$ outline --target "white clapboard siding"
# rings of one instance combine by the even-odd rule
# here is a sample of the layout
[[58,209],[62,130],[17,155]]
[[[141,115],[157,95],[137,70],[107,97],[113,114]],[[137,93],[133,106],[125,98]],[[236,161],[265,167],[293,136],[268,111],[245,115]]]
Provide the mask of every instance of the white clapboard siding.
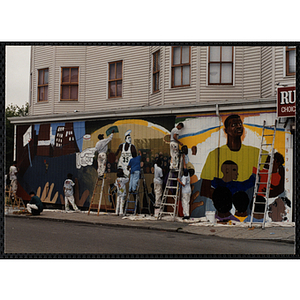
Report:
[[[85,99],[86,73],[86,46],[55,46],[55,80],[54,87],[55,85],[54,94],[54,113],[61,113],[72,112],[75,110],[84,111]],[[78,97],[78,101],[61,101],[60,98],[61,71],[62,67],[79,67],[79,80]]]
[[[32,77],[32,91],[31,96],[32,98],[30,102],[29,113],[33,115],[50,114],[52,113],[53,100],[50,96],[53,92],[54,87],[52,83],[54,78],[53,69],[54,71],[53,64],[53,46],[42,46],[38,47],[32,47],[32,58],[33,58],[31,67]],[[48,98],[48,102],[37,102],[38,96],[38,69],[49,68],[49,75]]]
[[262,47],[262,98],[268,98],[272,96],[273,96],[273,90],[272,85],[276,83],[273,82],[273,74],[274,70],[273,52],[273,48],[269,46],[264,46],[266,47]]
[[185,87],[181,87],[171,88],[171,57],[172,51],[171,47],[166,47],[165,51],[165,72],[164,93],[164,104],[169,105],[181,104],[183,105],[189,103],[196,103],[196,76],[195,76],[197,60],[197,51],[196,47],[191,47],[191,55],[190,78],[190,86]]
[[[87,92],[86,103],[85,107],[86,111],[104,108],[104,109],[125,108],[129,106],[144,106],[148,105],[149,93],[149,82],[148,78],[149,66],[149,48],[144,46],[94,46],[88,48],[87,63],[87,82],[86,86]],[[122,98],[112,98],[108,99],[108,64],[115,61],[123,61],[123,75]]]
[[249,48],[249,46],[244,48],[244,57],[241,65],[243,69],[244,76],[243,77],[243,98],[248,99],[254,99],[261,98],[261,48],[253,46]]

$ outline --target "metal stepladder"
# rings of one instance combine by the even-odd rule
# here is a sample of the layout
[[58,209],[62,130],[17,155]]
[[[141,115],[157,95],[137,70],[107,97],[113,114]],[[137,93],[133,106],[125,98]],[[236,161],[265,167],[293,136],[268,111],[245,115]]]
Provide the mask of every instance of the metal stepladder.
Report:
[[[173,219],[174,222],[176,216],[178,212],[178,202],[180,187],[180,185],[177,179],[181,178],[183,170],[183,159],[181,155],[180,158],[179,168],[175,170],[170,170],[168,176],[167,182],[164,191],[157,219],[162,219],[163,215],[170,215]],[[167,198],[172,198],[171,203],[167,202]],[[167,211],[168,208],[172,209],[170,210],[172,211]]]
[[[139,202],[139,195],[140,179],[139,179],[136,190],[135,192],[129,192],[127,198],[125,202],[124,211],[123,215],[126,216],[127,212],[127,211],[131,211],[133,215],[136,215],[138,202]],[[129,208],[130,203],[133,203],[134,205],[134,207],[133,208]],[[131,201],[131,197],[132,195],[134,199],[132,200]]]
[[[124,216],[126,215],[128,210],[133,212],[133,215],[136,215],[138,206],[139,202],[140,204],[139,207],[139,213],[140,213],[145,209],[147,209],[149,214],[151,214],[150,207],[150,199],[149,199],[147,186],[143,169],[141,169],[140,173],[140,177],[136,191],[137,192],[132,193],[128,193],[128,194],[124,209]],[[141,200],[142,201],[142,205],[140,202],[140,198],[139,194],[140,182],[141,180],[143,184],[143,196]],[[129,204],[130,203],[134,203],[134,208],[128,208]],[[130,195],[136,195],[136,196],[134,200],[130,200]],[[143,201],[146,196],[146,203],[147,201],[146,208],[144,205],[144,201]]]
[[[265,226],[266,218],[268,207],[268,201],[270,192],[272,173],[274,157],[274,147],[275,139],[277,124],[277,118],[274,125],[268,126],[266,125],[266,121],[264,120],[263,126],[261,143],[258,162],[257,171],[254,189],[252,209],[251,213],[250,224],[250,228],[252,225],[252,223],[262,224],[262,228],[266,227]],[[253,222],[253,214],[258,214],[263,215],[263,222]],[[271,153],[263,153],[263,146],[271,146]],[[260,170],[262,166],[268,166],[268,172],[264,172]],[[263,207],[264,205],[264,211],[256,210],[255,211],[256,205]],[[273,134],[266,134],[265,131],[266,129],[273,130]],[[268,143],[266,139],[266,141],[263,140],[267,137],[272,138],[272,143]],[[259,187],[262,185],[266,186],[265,189],[259,191]],[[265,201],[260,200],[258,196],[264,196]],[[267,157],[263,162],[262,157]],[[269,161],[267,160],[269,156]]]
[[[110,189],[110,186],[108,189],[108,194],[104,194],[104,189],[106,177],[106,175],[108,174],[104,173],[103,177],[100,178],[98,177],[96,182],[91,200],[90,205],[88,212],[88,216],[92,207],[95,202],[97,195],[99,195],[99,199],[97,211],[97,215],[99,215],[103,197],[105,195],[110,195],[112,196]],[[113,206],[113,210],[115,210],[115,205],[113,199],[113,197],[111,197]],[[108,209],[105,201],[105,210],[107,211]]]

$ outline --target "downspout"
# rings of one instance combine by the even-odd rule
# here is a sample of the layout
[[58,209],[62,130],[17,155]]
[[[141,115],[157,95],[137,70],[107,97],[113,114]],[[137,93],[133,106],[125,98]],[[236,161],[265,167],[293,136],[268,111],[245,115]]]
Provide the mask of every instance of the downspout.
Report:
[[13,161],[16,161],[16,125],[14,125],[14,141],[13,145],[14,143],[13,156]]
[[219,119],[219,128],[218,145],[218,155],[217,166],[217,170],[218,178],[221,178],[219,173],[220,165],[219,166],[220,162],[220,143],[221,127],[221,121],[222,121],[219,111],[219,106],[220,105],[216,104],[216,115]]

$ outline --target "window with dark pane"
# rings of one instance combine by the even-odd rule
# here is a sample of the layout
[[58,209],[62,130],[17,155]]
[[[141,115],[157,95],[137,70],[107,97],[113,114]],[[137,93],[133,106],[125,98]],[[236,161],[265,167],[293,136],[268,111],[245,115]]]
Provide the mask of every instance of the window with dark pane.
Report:
[[292,46],[288,46],[287,48],[286,46],[286,75],[288,76],[295,75],[296,71],[296,47]]
[[159,87],[160,63],[160,50],[159,50],[154,53],[153,54],[153,92],[157,92],[159,91]]
[[190,66],[191,54],[191,50],[189,46],[173,46],[172,49],[172,87],[190,86]]
[[73,100],[77,101],[78,99],[78,94],[79,76],[78,78],[79,72],[79,68],[77,67],[63,67],[61,70],[61,100]]
[[108,86],[108,97],[111,98],[115,98],[122,97],[122,85],[123,77],[122,79],[123,69],[123,62],[121,61],[116,61],[118,62],[113,62],[109,63],[109,67]]
[[43,69],[38,70],[38,102],[48,101],[48,81],[49,69],[47,68]]

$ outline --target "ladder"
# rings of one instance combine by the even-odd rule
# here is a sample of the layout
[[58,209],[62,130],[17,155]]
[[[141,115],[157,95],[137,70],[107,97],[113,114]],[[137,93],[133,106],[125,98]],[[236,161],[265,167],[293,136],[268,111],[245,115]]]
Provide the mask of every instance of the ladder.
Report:
[[[179,169],[177,170],[170,170],[169,172],[167,181],[165,189],[163,195],[157,219],[162,219],[163,215],[170,215],[173,219],[174,222],[176,216],[178,212],[178,201],[180,186],[179,182],[176,179],[181,178],[183,169],[183,160],[182,156],[180,156],[180,160]],[[171,203],[167,203],[167,198],[173,198]],[[170,209],[171,207],[171,211],[167,211],[168,206]]]
[[[265,226],[266,218],[268,206],[268,202],[271,184],[272,171],[273,167],[274,155],[274,147],[276,131],[277,123],[277,118],[274,125],[268,126],[267,127],[266,122],[264,119],[262,134],[257,171],[255,184],[253,197],[253,201],[250,222],[250,228],[252,225],[252,223],[257,223],[262,224],[262,228],[266,227]],[[263,215],[263,222],[253,222],[253,213]],[[264,212],[255,212],[255,207],[257,204],[263,206],[264,204]],[[263,153],[263,146],[271,146],[271,153]],[[263,172],[260,170],[263,165],[268,165],[268,172]],[[265,191],[258,191],[261,184],[266,186]],[[267,139],[265,142],[264,139],[266,137],[272,138],[272,143],[267,143]],[[266,129],[273,130],[273,133],[267,135],[265,132]],[[265,201],[259,200],[257,196],[264,196]],[[266,175],[266,180],[262,181],[261,176],[262,174]],[[267,158],[262,163],[262,157],[264,157],[267,156]],[[269,156],[269,161],[266,160]]]
[[[148,193],[147,183],[146,182],[144,172],[142,168],[141,171],[141,179],[143,182],[143,196],[142,203],[140,209],[140,213],[143,213],[143,210],[148,210],[149,215],[151,215],[150,204],[150,199]],[[145,203],[144,199],[146,199],[146,206],[144,206]]]
[[90,213],[90,211],[92,206],[95,201],[96,196],[99,195],[99,200],[97,214],[98,216],[100,212],[100,208],[102,200],[104,185],[105,184],[106,172],[102,178],[97,178],[97,180],[94,189],[90,204],[88,212],[88,216]]
[[[138,203],[139,203],[139,195],[140,179],[139,179],[137,187],[135,192],[128,193],[127,200],[126,198],[125,204],[124,211],[123,215],[126,216],[127,212],[128,211],[132,211],[132,214],[135,215],[136,215]],[[134,203],[134,207],[133,208],[129,208],[129,203]],[[131,200],[131,195],[132,195],[134,199],[134,196],[136,196],[135,199]]]

